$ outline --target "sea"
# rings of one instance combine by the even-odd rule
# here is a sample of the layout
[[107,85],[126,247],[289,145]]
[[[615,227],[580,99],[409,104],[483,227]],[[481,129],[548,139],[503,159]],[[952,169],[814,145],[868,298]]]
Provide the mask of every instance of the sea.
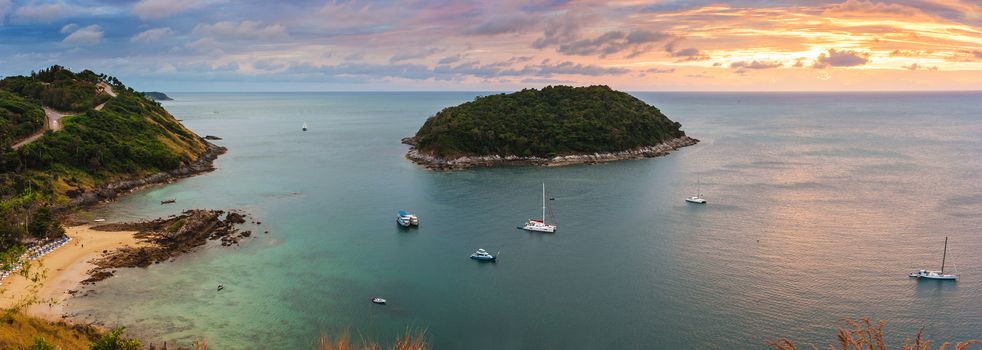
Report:
[[[175,93],[165,107],[198,135],[215,135],[229,151],[215,162],[216,171],[135,193],[85,215],[115,222],[165,217],[190,208],[239,209],[251,215],[253,236],[230,248],[212,243],[193,253],[146,268],[124,269],[65,305],[73,320],[121,327],[148,345],[189,346],[196,338],[217,349],[312,349],[323,338],[349,337],[387,345],[406,332],[423,332],[433,349],[768,349],[768,342],[786,337],[800,346],[834,344],[836,329],[861,318],[884,322],[885,340],[893,347],[920,331],[934,342],[982,339],[982,92],[741,93],[637,92],[631,94],[655,106],[700,142],[664,157],[565,167],[514,166],[449,172],[427,170],[403,158],[409,147],[400,143],[436,112],[490,92],[325,92],[321,93]],[[558,230],[555,234],[531,233],[516,228],[541,214],[543,183]],[[940,269],[944,258],[946,271],[960,275],[958,282],[914,280],[907,274],[918,269]],[[416,229],[402,229],[394,222],[400,209],[416,212],[422,224]],[[467,258],[479,247],[499,255],[497,263],[483,263]],[[709,202],[705,205],[686,204],[683,199],[700,192]],[[373,296],[389,300],[385,306],[371,303]]]

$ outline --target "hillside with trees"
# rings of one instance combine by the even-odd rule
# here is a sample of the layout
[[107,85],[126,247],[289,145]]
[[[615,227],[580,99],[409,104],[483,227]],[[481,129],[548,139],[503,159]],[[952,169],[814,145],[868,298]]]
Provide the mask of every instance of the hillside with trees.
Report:
[[489,156],[550,157],[601,152],[616,152],[657,145],[667,141],[685,136],[680,124],[669,119],[658,109],[626,93],[613,90],[606,86],[573,87],[567,86],[549,86],[541,90],[527,89],[512,93],[478,97],[473,101],[444,109],[428,119],[412,140],[416,151],[444,159],[466,156]]
[[[195,162],[213,147],[182,125],[158,103],[144,98],[143,94],[125,86],[118,79],[86,70],[76,74],[58,65],[27,76],[12,76],[0,81],[0,147],[0,257],[21,250],[25,239],[61,236],[63,232],[56,219],[59,210],[70,207],[74,199],[100,191],[108,184],[137,179],[160,172],[174,170]],[[16,149],[11,148],[12,142],[39,131],[44,127],[44,107],[76,113],[59,120],[63,128],[58,131],[49,130],[36,140]],[[116,97],[103,90],[108,84]],[[101,109],[94,108],[105,103]]]

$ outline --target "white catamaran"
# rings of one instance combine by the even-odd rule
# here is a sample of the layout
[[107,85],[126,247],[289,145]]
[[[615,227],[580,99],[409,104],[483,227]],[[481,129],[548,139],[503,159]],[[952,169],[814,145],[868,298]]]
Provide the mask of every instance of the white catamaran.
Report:
[[945,241],[943,257],[941,270],[939,271],[918,270],[917,272],[911,273],[908,276],[919,279],[947,280],[957,280],[957,275],[953,274],[945,274],[944,271],[946,257],[948,237],[945,237]]
[[705,204],[707,203],[706,199],[702,197],[701,189],[701,185],[697,185],[698,192],[697,190],[698,195],[689,197],[688,196],[685,200],[686,202],[698,204]]
[[551,225],[546,223],[546,206],[545,187],[543,182],[542,189],[542,220],[534,219],[530,219],[522,228],[522,229],[530,231],[554,233],[558,227],[555,225]]

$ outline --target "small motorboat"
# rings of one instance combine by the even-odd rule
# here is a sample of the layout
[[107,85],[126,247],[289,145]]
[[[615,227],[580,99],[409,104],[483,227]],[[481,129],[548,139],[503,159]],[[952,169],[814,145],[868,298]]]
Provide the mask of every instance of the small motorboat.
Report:
[[220,291],[224,289],[225,288],[223,284],[219,284],[217,287],[217,291]]
[[302,131],[307,131],[308,129],[307,123],[305,121],[302,126]]
[[383,298],[379,297],[375,297],[370,301],[375,304],[379,304],[383,305],[387,303],[387,300]]
[[104,222],[107,220],[103,218],[96,218],[98,219],[94,219],[93,222]]
[[702,195],[698,195],[696,196],[692,196],[685,199],[686,202],[698,204],[706,204],[707,202],[705,199],[700,196]]
[[407,227],[411,226],[411,222],[409,218],[404,217],[400,216],[399,218],[398,216],[396,220],[397,224],[398,224],[403,227]]
[[175,203],[176,201],[176,199],[164,199],[166,200],[162,200],[161,202],[162,206],[164,204],[168,204]]
[[401,227],[419,226],[419,219],[414,215],[404,210],[400,210],[397,218],[397,222]]
[[476,252],[471,255],[470,256],[471,259],[482,261],[496,261],[496,256],[490,254],[482,248],[483,249],[478,249]]

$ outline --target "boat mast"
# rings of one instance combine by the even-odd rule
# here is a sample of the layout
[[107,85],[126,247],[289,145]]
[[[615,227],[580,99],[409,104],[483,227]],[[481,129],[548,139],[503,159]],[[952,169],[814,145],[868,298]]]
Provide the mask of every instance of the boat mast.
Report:
[[942,264],[941,272],[942,276],[944,274],[944,270],[946,255],[946,250],[948,238],[946,235],[945,241],[943,257]]
[[542,188],[542,221],[544,225],[546,223],[545,219],[546,219],[545,190],[544,183],[543,181]]

